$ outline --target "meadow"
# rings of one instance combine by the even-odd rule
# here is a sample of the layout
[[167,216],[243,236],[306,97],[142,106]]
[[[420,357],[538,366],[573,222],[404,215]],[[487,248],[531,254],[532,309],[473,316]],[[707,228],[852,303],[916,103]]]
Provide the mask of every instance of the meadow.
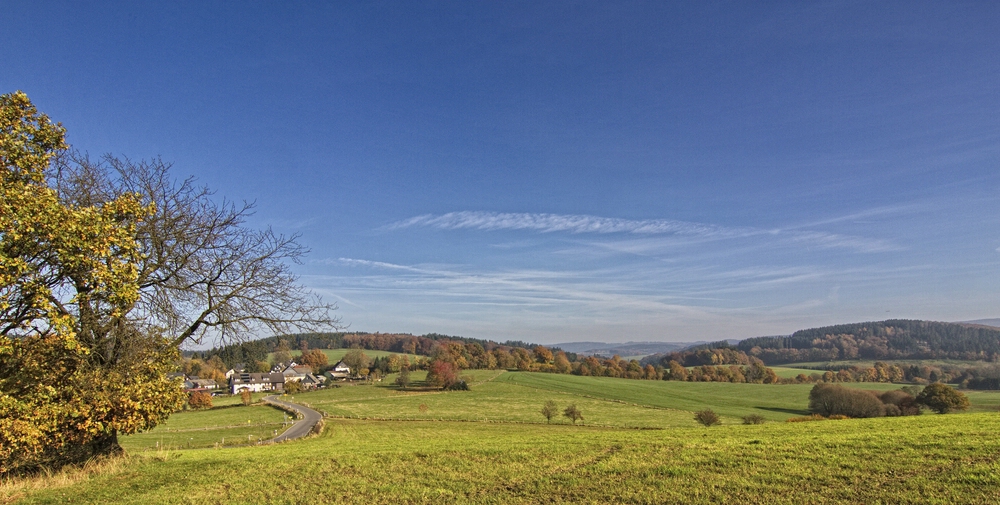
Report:
[[367,504],[392,503],[775,503],[996,503],[1000,498],[1000,440],[994,435],[1000,428],[1000,416],[995,414],[927,415],[917,417],[647,430],[631,430],[590,426],[494,424],[469,422],[330,420],[322,436],[278,445],[229,449],[203,449],[133,454],[128,463],[40,489],[9,484],[2,489],[8,498],[27,504],[64,503],[114,503],[150,505],[180,503],[247,503],[280,504],[331,502]]
[[[146,432],[120,437],[120,443],[127,451],[132,452],[172,449],[244,445],[267,440],[279,434],[287,428],[286,420],[291,421],[290,417],[279,409],[259,403],[248,406],[243,406],[238,395],[231,397],[218,397],[213,399],[214,408],[202,410],[187,410],[172,414],[167,421]],[[265,394],[255,394],[255,401]]]
[[[221,502],[282,504],[293,503],[583,503],[995,503],[1000,500],[999,392],[972,392],[973,413],[795,423],[779,422],[805,413],[810,386],[647,381],[521,372],[467,371],[472,391],[421,391],[422,374],[414,373],[414,390],[401,391],[388,380],[372,385],[348,385],[295,395],[293,400],[329,413],[322,435],[282,444],[219,448],[208,440],[198,449],[149,448],[156,437],[194,438],[192,432],[240,429],[246,413],[261,411],[262,428],[281,421],[282,412],[263,407],[224,407],[198,412],[182,412],[149,433],[125,437],[128,459],[94,470],[47,477],[45,483],[29,479],[0,484],[0,503],[124,503],[149,504]],[[538,411],[551,398],[561,409],[573,402],[584,414],[584,423],[573,425],[560,415],[550,425]],[[709,407],[723,415],[724,425],[705,428],[693,422],[693,411]],[[740,425],[740,416],[757,412],[769,421],[760,425]],[[879,390],[899,388],[888,384],[849,384]]]

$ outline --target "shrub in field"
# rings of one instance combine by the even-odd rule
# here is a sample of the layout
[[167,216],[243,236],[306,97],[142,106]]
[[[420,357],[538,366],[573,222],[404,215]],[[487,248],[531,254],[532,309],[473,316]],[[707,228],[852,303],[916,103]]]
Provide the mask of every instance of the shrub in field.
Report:
[[880,399],[886,407],[886,416],[915,415],[920,415],[920,407],[913,395],[906,391],[901,389],[897,390],[886,391],[880,395]]
[[854,418],[861,418],[880,417],[886,414],[885,406],[875,393],[863,390],[847,388],[834,384],[817,384],[810,392],[809,412],[823,416],[838,415],[843,415]]
[[468,383],[465,379],[460,379],[455,382],[448,386],[447,386],[446,390],[457,391],[466,391],[470,390]]
[[241,400],[244,406],[249,406],[252,402],[252,395],[249,390],[244,389],[240,393]]
[[396,379],[396,384],[400,387],[404,389],[408,387],[411,381],[409,367],[404,366],[400,370],[399,375]]
[[694,419],[704,426],[708,427],[722,423],[718,416],[712,409],[706,409],[695,413]]
[[578,420],[581,421],[583,420],[583,416],[581,411],[577,408],[575,404],[571,404],[564,410],[563,415],[571,420],[574,425]]
[[947,413],[954,410],[966,410],[969,406],[969,400],[964,394],[945,384],[939,383],[932,383],[925,387],[916,398],[916,402],[929,408],[940,414]]
[[549,400],[544,405],[540,412],[546,419],[550,423],[553,417],[555,417],[558,411],[555,401]]
[[762,424],[765,422],[765,418],[761,415],[757,414],[750,414],[742,417],[742,421],[743,419],[743,424],[751,425]]
[[287,394],[297,394],[303,390],[302,384],[297,381],[292,381],[290,382],[286,382],[284,386],[284,392]]
[[188,403],[191,407],[196,409],[207,408],[212,408],[212,399],[210,394],[202,391],[194,391],[189,398]]

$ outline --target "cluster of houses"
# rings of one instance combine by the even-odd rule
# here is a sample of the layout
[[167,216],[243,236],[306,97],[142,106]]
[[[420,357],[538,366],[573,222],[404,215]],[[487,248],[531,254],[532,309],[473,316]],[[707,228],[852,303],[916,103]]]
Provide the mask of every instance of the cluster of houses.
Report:
[[[315,375],[311,367],[294,363],[276,365],[269,373],[248,373],[242,365],[238,365],[227,371],[225,375],[228,381],[228,394],[236,394],[244,390],[255,392],[273,391],[278,392],[284,391],[286,383],[299,382],[304,389],[314,389],[323,387],[328,381],[345,380],[351,378],[351,372],[349,367],[341,361],[322,375]],[[183,389],[189,393],[200,391],[215,394],[225,393],[224,386],[213,379],[202,379],[196,376],[187,376],[181,373],[175,373],[171,377],[183,377]]]

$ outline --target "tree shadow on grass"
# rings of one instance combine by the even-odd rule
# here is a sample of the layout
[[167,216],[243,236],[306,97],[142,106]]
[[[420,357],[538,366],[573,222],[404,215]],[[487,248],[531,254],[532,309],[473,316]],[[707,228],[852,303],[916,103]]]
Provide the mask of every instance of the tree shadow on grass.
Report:
[[757,406],[753,408],[773,412],[783,413],[802,416],[803,415],[808,415],[811,413],[807,410],[801,410],[781,408]]

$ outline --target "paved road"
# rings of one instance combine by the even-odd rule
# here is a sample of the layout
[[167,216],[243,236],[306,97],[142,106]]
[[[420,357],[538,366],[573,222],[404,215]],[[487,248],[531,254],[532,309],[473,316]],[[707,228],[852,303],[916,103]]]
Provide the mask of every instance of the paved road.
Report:
[[302,414],[303,418],[277,437],[272,440],[272,442],[280,442],[302,437],[310,433],[313,428],[322,418],[322,414],[312,409],[296,404],[280,400],[277,396],[274,395],[263,398],[265,402],[290,408]]

